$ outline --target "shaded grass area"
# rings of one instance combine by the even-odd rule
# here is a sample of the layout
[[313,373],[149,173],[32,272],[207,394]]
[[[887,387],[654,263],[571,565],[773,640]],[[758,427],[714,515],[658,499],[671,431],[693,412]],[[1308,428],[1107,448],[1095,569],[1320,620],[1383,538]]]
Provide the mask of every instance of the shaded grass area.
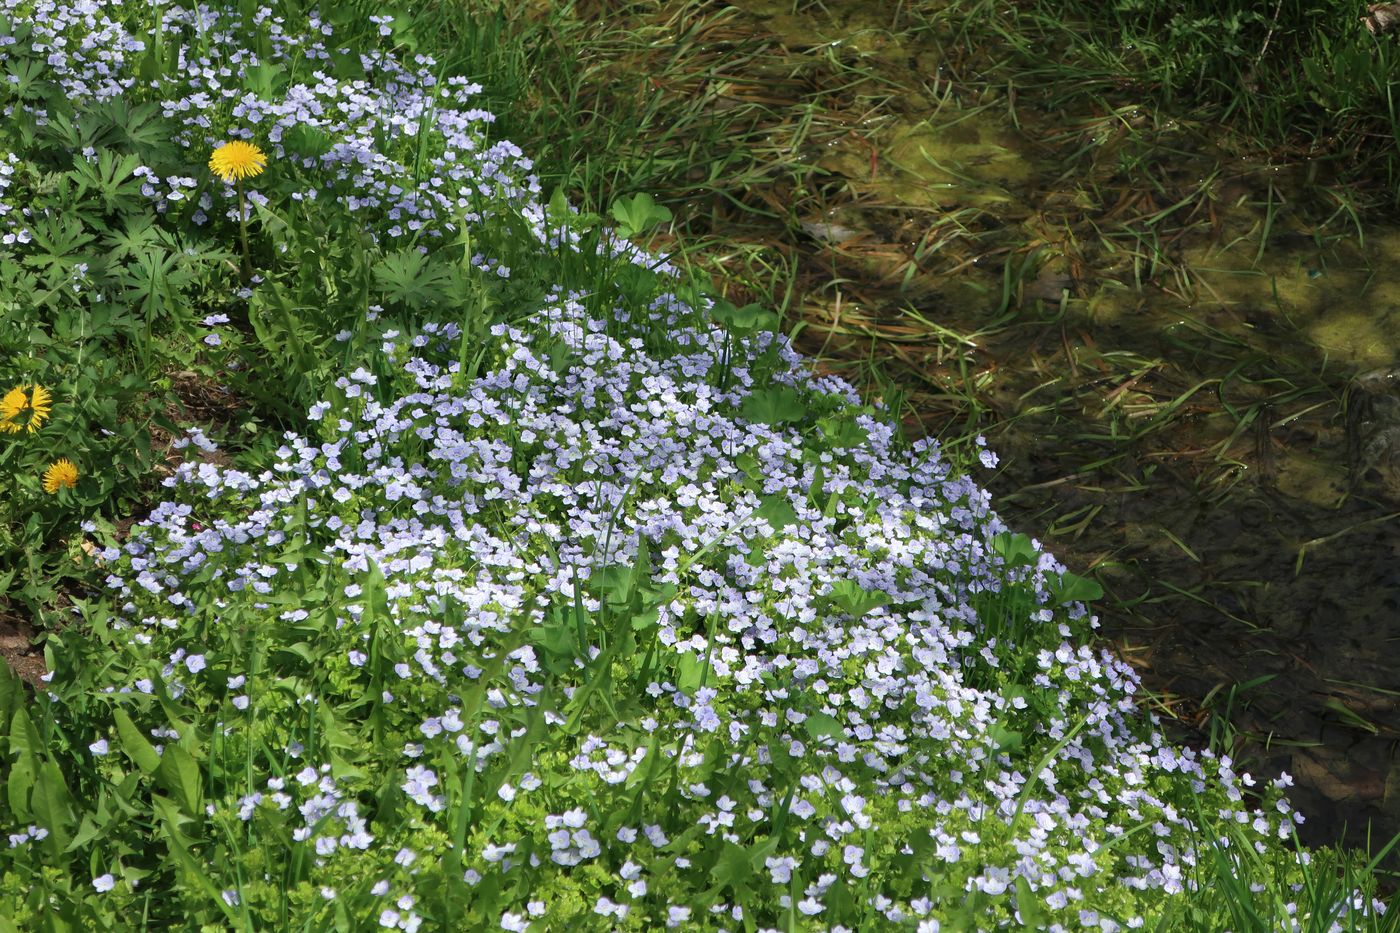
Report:
[[1279,1],[1275,3],[1205,2],[1052,3],[1038,0],[1005,4],[978,1],[949,4],[924,18],[913,12],[921,27],[944,31],[977,55],[984,53],[992,36],[1025,85],[1038,84],[1048,89],[1050,104],[1057,108],[1126,100],[1149,111],[1170,111],[1191,120],[1229,128],[1220,138],[1239,150],[1253,153],[1268,150],[1292,162],[1308,158],[1355,181],[1380,180],[1383,189],[1373,194],[1393,203],[1400,194],[1400,167],[1394,151],[1400,124],[1391,85],[1400,72],[1400,52],[1394,34],[1367,28],[1366,3]]
[[[676,210],[672,247],[737,301],[770,300],[802,347],[904,412],[911,431],[936,433],[954,449],[987,432],[1011,462],[991,484],[1006,511],[1108,587],[1108,622],[1158,690],[1145,704],[1274,768],[1279,750],[1327,748],[1388,690],[1380,669],[1341,686],[1328,671],[1315,672],[1321,690],[1307,703],[1325,737],[1283,714],[1299,690],[1275,692],[1266,717],[1237,724],[1243,705],[1221,697],[1266,694],[1300,672],[1296,629],[1272,631],[1269,575],[1302,566],[1326,544],[1384,524],[1384,497],[1350,479],[1346,452],[1366,398],[1351,381],[1366,359],[1319,350],[1293,296],[1278,296],[1287,273],[1337,275],[1337,291],[1361,298],[1370,286],[1366,211],[1377,199],[1353,184],[1378,166],[1353,150],[1290,145],[1268,150],[1270,162],[1241,161],[1240,151],[1264,155],[1271,136],[1246,121],[1223,133],[1203,102],[1121,77],[1144,72],[1124,59],[1088,82],[1074,78],[1072,55],[1048,64],[1034,42],[1008,40],[1008,30],[1048,28],[1030,18],[981,21],[989,6],[903,4],[895,17],[783,3],[571,5],[553,15],[497,13],[494,27],[519,38],[535,80],[516,82],[528,104],[508,132],[535,145],[542,174],[596,205],[619,193],[647,189]],[[1201,572],[1239,538],[1209,524],[1185,529],[1162,514],[1240,513],[1242,502],[1257,516],[1243,522],[1284,528],[1272,561],[1214,581]],[[1036,164],[1026,176],[981,171],[996,153],[920,151],[919,131],[971,132]],[[1312,798],[1330,813],[1314,842],[1383,800],[1354,793],[1360,777],[1323,770],[1305,782],[1342,788],[1340,799]],[[1249,659],[1182,679],[1182,665],[1205,652]],[[1191,629],[1238,625],[1234,649]],[[1393,728],[1367,720],[1380,757]],[[1291,452],[1302,447],[1318,456],[1300,468]],[[910,138],[925,175],[909,172]],[[1356,132],[1376,132],[1375,116],[1355,122]]]

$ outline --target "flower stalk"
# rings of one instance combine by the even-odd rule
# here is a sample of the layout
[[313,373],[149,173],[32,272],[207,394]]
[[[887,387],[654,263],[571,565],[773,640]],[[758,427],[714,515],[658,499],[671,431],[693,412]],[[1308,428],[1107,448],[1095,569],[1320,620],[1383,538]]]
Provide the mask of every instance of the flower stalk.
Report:
[[241,275],[241,282],[246,287],[251,282],[252,274],[252,267],[247,225],[247,204],[243,181],[240,176],[237,183],[240,237],[243,256]]
[[236,182],[238,202],[240,240],[243,256],[241,280],[246,287],[252,279],[252,262],[247,230],[248,201],[244,180],[259,175],[267,164],[267,157],[257,145],[241,140],[232,140],[214,149],[209,161],[210,170],[226,183]]

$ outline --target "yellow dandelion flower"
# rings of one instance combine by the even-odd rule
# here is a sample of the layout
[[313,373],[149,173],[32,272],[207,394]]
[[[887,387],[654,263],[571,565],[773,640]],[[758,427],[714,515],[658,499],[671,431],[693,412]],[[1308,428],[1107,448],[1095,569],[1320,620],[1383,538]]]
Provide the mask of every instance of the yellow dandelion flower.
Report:
[[45,471],[42,478],[43,489],[46,493],[53,494],[57,493],[60,488],[75,488],[79,473],[76,467],[69,459],[61,458],[49,466]]
[[30,403],[33,413],[32,424],[34,419],[47,419],[51,411],[52,405],[52,397],[49,391],[41,385],[36,384],[31,387],[31,399]]
[[[35,432],[49,416],[52,408],[52,396],[46,388],[37,384],[23,384],[12,389],[0,398],[0,433],[16,433],[25,428],[31,433]],[[26,411],[30,412],[27,421],[21,421],[20,416]]]
[[13,419],[21,412],[28,407],[28,397],[25,391],[25,386],[18,386],[8,391],[0,400],[0,416],[8,420]]
[[22,386],[10,389],[0,400],[0,433],[17,433],[22,429],[22,425],[17,421],[18,417],[28,406],[28,398]]
[[240,140],[233,140],[222,145],[214,150],[209,161],[209,169],[226,182],[254,177],[262,172],[267,163],[267,157],[256,145]]

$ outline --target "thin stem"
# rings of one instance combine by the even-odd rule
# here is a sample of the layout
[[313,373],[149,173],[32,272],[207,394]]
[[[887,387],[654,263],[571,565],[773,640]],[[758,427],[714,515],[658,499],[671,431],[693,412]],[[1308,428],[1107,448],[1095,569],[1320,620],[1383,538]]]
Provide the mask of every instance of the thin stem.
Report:
[[242,283],[245,287],[250,283],[252,275],[252,268],[247,229],[247,220],[246,201],[243,180],[240,176],[237,183],[239,207],[239,222],[241,243],[243,251]]

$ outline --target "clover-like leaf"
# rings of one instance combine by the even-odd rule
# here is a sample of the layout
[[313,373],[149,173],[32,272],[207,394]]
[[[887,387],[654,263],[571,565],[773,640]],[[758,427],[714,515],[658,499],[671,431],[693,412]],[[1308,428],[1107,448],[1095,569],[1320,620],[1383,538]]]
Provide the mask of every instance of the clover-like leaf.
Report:
[[776,329],[778,320],[777,314],[765,308],[760,304],[754,302],[739,308],[724,299],[715,299],[712,304],[711,315],[715,321],[738,336],[747,336],[760,331]]
[[741,416],[752,422],[774,425],[799,421],[804,417],[806,409],[803,403],[803,395],[799,390],[786,386],[779,386],[773,388],[757,391],[746,398],[741,408]]
[[657,225],[672,220],[672,214],[666,207],[658,205],[649,194],[641,193],[628,198],[619,198],[613,201],[610,212],[619,225],[617,231],[619,236],[628,239]]

